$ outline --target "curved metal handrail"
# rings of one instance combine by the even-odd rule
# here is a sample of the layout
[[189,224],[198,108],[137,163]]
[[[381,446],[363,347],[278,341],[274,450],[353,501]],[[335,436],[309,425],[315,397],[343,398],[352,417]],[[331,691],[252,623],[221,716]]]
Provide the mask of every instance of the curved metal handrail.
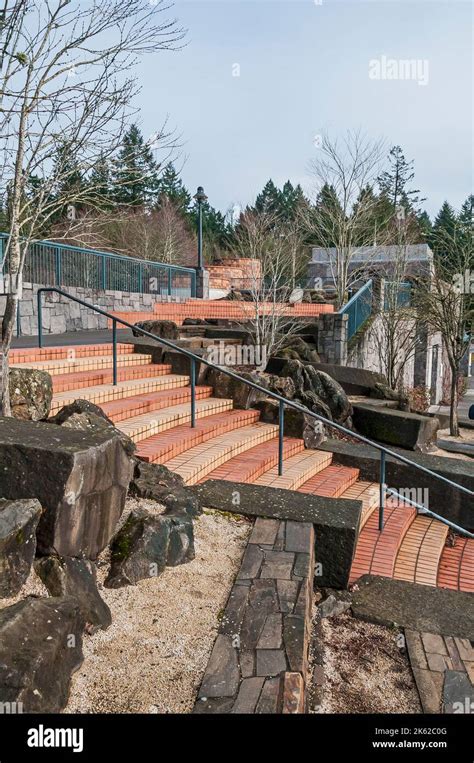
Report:
[[[117,384],[117,322],[186,356],[191,360],[190,371],[191,393],[191,427],[195,426],[195,408],[196,362],[220,371],[229,377],[246,385],[278,401],[279,405],[279,453],[278,472],[280,476],[283,472],[283,441],[284,407],[288,406],[315,419],[376,449],[381,452],[380,467],[380,488],[379,529],[383,530],[385,495],[389,491],[385,483],[385,459],[389,456],[447,484],[469,495],[474,496],[474,491],[447,478],[353,431],[310,410],[304,406],[263,387],[255,382],[244,378],[226,367],[220,366],[164,338],[154,334],[64,291],[57,287],[41,287],[37,293],[38,317],[38,347],[43,348],[42,317],[41,295],[46,292],[55,292],[84,306],[112,320],[113,362],[113,385]],[[474,538],[474,534],[448,520],[441,520],[464,535]],[[403,502],[417,507],[416,503],[405,497]],[[424,509],[425,513],[434,514],[427,509]],[[438,515],[433,516],[440,519]]]

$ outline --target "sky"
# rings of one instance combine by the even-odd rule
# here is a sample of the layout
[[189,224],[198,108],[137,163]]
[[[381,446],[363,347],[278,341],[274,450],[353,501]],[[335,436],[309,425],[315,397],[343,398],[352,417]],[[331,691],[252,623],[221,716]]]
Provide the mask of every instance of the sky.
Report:
[[[140,110],[140,125],[145,136],[152,135],[167,118],[182,143],[177,163],[186,186],[193,191],[202,184],[212,205],[226,212],[231,206],[251,203],[270,177],[280,187],[287,179],[300,184],[310,196],[315,190],[309,167],[317,152],[317,136],[324,132],[335,138],[357,128],[373,139],[385,138],[388,147],[400,144],[407,159],[415,159],[415,185],[427,199],[424,206],[433,217],[445,199],[458,209],[473,188],[473,69],[472,6],[468,0],[271,0],[176,0],[168,13],[187,29],[185,47],[178,51],[161,51],[143,59],[138,71],[141,88],[136,103]],[[398,61],[414,60],[408,78],[402,78]]]

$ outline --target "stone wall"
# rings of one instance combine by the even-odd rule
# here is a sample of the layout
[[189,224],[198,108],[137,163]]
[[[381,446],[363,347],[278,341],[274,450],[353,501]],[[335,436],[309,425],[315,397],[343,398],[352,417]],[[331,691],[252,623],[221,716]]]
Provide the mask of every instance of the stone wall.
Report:
[[347,314],[331,313],[319,315],[318,324],[318,352],[321,358],[325,363],[337,365],[348,365],[347,355],[348,345],[348,318]]
[[[42,300],[42,322],[44,333],[59,334],[68,331],[107,329],[107,318],[98,314],[87,308],[54,292],[44,293]],[[166,301],[179,302],[179,298],[165,298],[152,294],[133,293],[120,291],[91,289],[80,287],[68,287],[64,289],[70,294],[105,310],[111,312],[152,312],[154,303],[158,301]],[[20,334],[26,336],[37,335],[38,330],[37,307],[37,293],[40,286],[35,284],[25,283],[20,304]],[[0,317],[4,313],[6,297],[0,297]]]

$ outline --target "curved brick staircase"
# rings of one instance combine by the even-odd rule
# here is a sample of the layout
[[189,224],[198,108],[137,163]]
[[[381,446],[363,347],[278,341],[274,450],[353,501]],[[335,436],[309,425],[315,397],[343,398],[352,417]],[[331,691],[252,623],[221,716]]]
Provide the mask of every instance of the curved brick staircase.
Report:
[[418,583],[469,592],[474,592],[474,540],[458,537],[448,539],[448,528],[443,523],[417,513],[415,509],[388,497],[385,513],[385,527],[381,534],[378,529],[379,486],[359,479],[359,469],[332,464],[332,453],[305,449],[302,439],[284,437],[284,474],[278,475],[278,426],[259,422],[259,412],[255,410],[234,410],[232,401],[213,397],[210,386],[198,386],[196,390],[196,427],[190,427],[190,404],[191,394],[188,376],[170,373],[170,366],[152,363],[149,355],[134,353],[132,344],[118,344],[118,385],[112,385],[112,346],[105,344],[36,349],[12,350],[10,358],[11,365],[21,364],[46,370],[52,375],[54,392],[52,414],[77,398],[87,399],[99,405],[115,424],[136,442],[138,456],[147,461],[161,463],[181,475],[189,486],[209,478],[252,483],[294,490],[304,493],[328,497],[361,500],[363,506],[360,532],[350,578],[352,584],[363,574],[370,573]]

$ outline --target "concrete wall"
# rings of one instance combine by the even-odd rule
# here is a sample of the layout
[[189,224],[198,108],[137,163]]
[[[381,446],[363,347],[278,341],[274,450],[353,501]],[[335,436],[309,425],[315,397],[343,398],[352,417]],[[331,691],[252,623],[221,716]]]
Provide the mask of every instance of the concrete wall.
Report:
[[[42,298],[43,328],[45,333],[59,334],[68,331],[107,329],[107,318],[53,292],[43,294]],[[156,301],[169,301],[178,302],[180,298],[157,299],[156,295],[115,291],[108,291],[88,289],[80,287],[67,287],[67,292],[72,295],[91,303],[110,312],[151,312]],[[37,335],[38,330],[37,309],[37,292],[40,286],[24,283],[20,305],[20,321],[21,335]],[[4,313],[6,297],[0,297],[0,317]]]
[[[429,334],[418,327],[418,341],[416,351],[411,352],[406,362],[403,377],[404,388],[425,387],[430,389],[432,394],[431,404],[439,403],[443,396],[443,379],[446,384],[446,376],[449,372],[444,356],[441,334],[438,332]],[[384,334],[382,317],[376,315],[367,329],[356,336],[350,345],[347,354],[347,365],[357,368],[381,373],[385,373],[383,343],[382,339]],[[412,331],[415,321],[406,321],[406,331]],[[432,368],[436,359],[437,353],[437,369]]]

